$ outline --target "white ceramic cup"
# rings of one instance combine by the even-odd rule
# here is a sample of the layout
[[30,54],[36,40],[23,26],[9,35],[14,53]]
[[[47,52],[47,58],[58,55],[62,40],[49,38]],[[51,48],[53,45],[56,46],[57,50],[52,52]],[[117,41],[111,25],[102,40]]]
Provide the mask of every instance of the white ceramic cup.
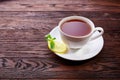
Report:
[[[62,39],[65,44],[68,45],[69,49],[70,48],[76,49],[81,48],[89,41],[96,39],[101,36],[104,32],[103,28],[99,27],[95,27],[93,22],[89,19],[85,17],[79,16],[72,16],[64,18],[59,22],[58,26]],[[70,21],[71,20],[80,20],[86,22],[91,28],[91,32],[88,34],[84,36],[75,36],[69,35],[63,32],[61,28],[62,24],[68,21]],[[99,34],[93,37],[91,37],[94,33],[94,32],[98,31],[99,31]]]

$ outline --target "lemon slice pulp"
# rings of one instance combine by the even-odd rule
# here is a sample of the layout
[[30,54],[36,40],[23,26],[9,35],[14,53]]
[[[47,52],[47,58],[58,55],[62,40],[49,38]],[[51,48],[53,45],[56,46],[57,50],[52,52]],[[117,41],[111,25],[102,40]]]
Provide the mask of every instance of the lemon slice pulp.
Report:
[[48,41],[48,47],[50,50],[54,52],[63,54],[67,52],[67,48],[66,44],[65,44],[62,42],[54,41],[55,46],[54,47],[52,50],[50,46],[50,41]]

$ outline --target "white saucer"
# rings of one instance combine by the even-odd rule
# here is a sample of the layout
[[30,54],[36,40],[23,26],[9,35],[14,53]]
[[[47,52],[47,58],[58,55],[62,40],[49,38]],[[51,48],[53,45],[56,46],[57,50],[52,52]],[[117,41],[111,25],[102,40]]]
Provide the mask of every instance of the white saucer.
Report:
[[[65,59],[70,60],[77,61],[86,60],[91,58],[95,56],[102,50],[104,42],[103,37],[102,36],[92,41],[90,41],[84,46],[83,47],[83,48],[76,50],[70,49],[66,52],[68,53],[63,54],[55,53],[56,55]],[[58,27],[56,27],[50,32],[51,36],[55,37],[58,41],[62,41],[60,35],[59,30],[58,32]],[[94,36],[100,33],[98,32],[96,32],[92,35]]]

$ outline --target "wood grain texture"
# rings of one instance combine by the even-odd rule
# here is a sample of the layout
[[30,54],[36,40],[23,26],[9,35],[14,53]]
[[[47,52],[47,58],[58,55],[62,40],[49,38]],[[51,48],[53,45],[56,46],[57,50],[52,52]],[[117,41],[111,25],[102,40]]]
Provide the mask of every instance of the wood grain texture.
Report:
[[74,0],[76,1],[72,0],[2,0],[2,2],[0,4],[0,11],[111,11],[120,12],[120,1],[118,0],[113,0],[115,1],[111,0]]
[[[2,71],[0,77],[17,78],[34,78],[38,77],[36,78],[60,78],[65,79],[63,78],[68,78],[69,75],[69,78],[79,78],[83,79],[85,78],[90,79],[99,78],[103,78],[105,77],[106,79],[113,78],[119,78],[119,70],[118,72],[119,66],[119,62],[115,62],[120,59],[119,58],[111,59],[104,58],[102,59],[99,58],[95,60],[96,59],[89,60],[91,61],[82,62],[78,62],[74,63],[74,62],[67,61],[57,58],[1,58],[0,60],[1,66],[0,71]],[[76,74],[73,74],[73,72],[76,72]],[[7,75],[5,75],[6,73],[7,71]],[[88,74],[90,75],[85,75]],[[105,74],[102,74],[103,73]],[[92,76],[93,75],[95,76]]]
[[[118,80],[120,79],[119,74],[120,76],[120,39],[120,1],[118,0],[0,0],[0,80],[55,80],[63,80],[67,79],[76,80]],[[76,15],[88,17],[90,19],[94,22],[96,26],[101,26],[105,31],[104,35],[103,35],[105,43],[103,48],[99,55],[89,60],[77,62],[65,60],[57,56],[47,48],[47,44],[44,38],[44,36],[50,32],[53,28],[57,26],[59,21],[63,18],[69,16],[73,16],[71,15]]]
[[[72,11],[74,12],[69,11],[65,12],[67,11],[60,11],[54,12],[55,11],[51,12],[9,12],[11,13],[5,12],[0,12],[1,16],[0,14],[0,29],[35,29],[33,30],[38,29],[43,29],[39,32],[44,32],[44,33],[48,32],[46,30],[50,31],[52,29],[57,26],[59,21],[63,18],[69,16],[78,15],[87,17],[92,20],[95,24],[97,26],[101,26],[106,30],[119,30],[119,25],[120,25],[119,23],[120,19],[119,12],[114,12],[116,13],[110,12],[100,12],[94,11],[94,12],[92,11],[88,12],[90,11],[85,12],[87,11]],[[109,28],[106,27],[108,26]],[[113,26],[114,24],[114,28]]]

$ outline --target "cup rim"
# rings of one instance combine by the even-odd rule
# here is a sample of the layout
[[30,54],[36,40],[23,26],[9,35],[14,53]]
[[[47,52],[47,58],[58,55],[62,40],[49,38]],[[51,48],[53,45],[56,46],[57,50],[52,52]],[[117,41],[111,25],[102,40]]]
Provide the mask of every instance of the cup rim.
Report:
[[[89,19],[85,17],[81,16],[68,16],[70,17],[66,17],[61,20],[58,25],[60,32],[66,36],[74,38],[82,38],[89,37],[94,31],[94,27],[95,29],[94,23]],[[61,26],[64,22],[71,20],[74,20],[72,19],[76,20],[75,19],[80,20],[81,20],[87,23],[87,25],[88,23],[91,28],[91,32],[89,34],[82,36],[74,36],[67,34],[66,33],[62,31]]]

